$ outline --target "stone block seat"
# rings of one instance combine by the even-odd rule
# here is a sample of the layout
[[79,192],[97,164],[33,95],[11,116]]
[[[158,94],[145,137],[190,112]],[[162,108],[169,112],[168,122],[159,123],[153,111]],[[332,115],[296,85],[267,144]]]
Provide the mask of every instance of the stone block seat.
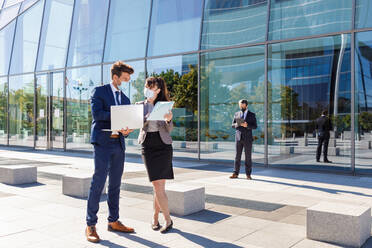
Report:
[[322,202],[307,209],[307,238],[315,240],[328,242],[343,246],[352,247],[361,247],[371,235],[371,211],[370,207],[355,205],[343,204],[327,202]]
[[36,183],[37,181],[37,168],[36,166],[24,165],[13,165],[9,166],[0,166],[0,183],[4,183],[12,185],[26,184],[31,183]]
[[[63,175],[62,180],[62,193],[65,195],[77,197],[82,198],[87,198],[89,194],[90,187],[92,178],[92,174],[73,172]],[[102,194],[106,193],[107,184],[106,183],[103,189]]]
[[205,188],[198,186],[192,186],[175,183],[166,186],[166,193],[168,197],[169,210],[173,214],[182,216],[191,214],[205,209]]

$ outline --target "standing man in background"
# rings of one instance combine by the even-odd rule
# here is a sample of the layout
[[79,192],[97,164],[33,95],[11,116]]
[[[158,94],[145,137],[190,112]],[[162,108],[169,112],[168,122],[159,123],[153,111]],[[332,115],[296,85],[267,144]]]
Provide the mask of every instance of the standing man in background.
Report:
[[131,75],[134,71],[132,67],[119,61],[112,65],[111,70],[111,74],[112,82],[103,86],[95,87],[91,100],[92,114],[91,141],[94,147],[94,163],[95,169],[88,197],[86,221],[87,225],[85,233],[87,240],[94,243],[98,243],[100,239],[96,231],[97,215],[99,208],[100,198],[108,175],[109,176],[108,191],[108,197],[107,201],[109,210],[108,223],[108,230],[129,233],[134,232],[134,229],[123,225],[119,220],[119,204],[121,181],[123,172],[125,156],[125,142],[124,137],[128,136],[133,130],[123,129],[117,132],[106,131],[111,129],[111,116],[110,111],[112,105],[126,105],[130,104],[130,100],[119,88],[122,83],[128,83]]
[[324,110],[322,113],[321,117],[319,117],[316,121],[316,126],[318,137],[318,143],[316,157],[316,161],[320,163],[320,158],[323,144],[324,144],[323,151],[323,158],[325,163],[332,163],[332,161],[329,161],[327,157],[328,147],[330,136],[330,130],[332,130],[332,123],[330,119],[327,115],[328,115],[328,111]]
[[240,170],[241,160],[241,156],[244,147],[245,155],[245,169],[246,175],[248,180],[252,180],[251,176],[252,168],[252,157],[251,159],[252,151],[252,146],[253,142],[252,129],[257,129],[257,123],[256,118],[254,113],[248,110],[248,101],[244,99],[239,101],[239,105],[240,111],[236,112],[232,124],[232,128],[236,129],[235,141],[236,149],[236,153],[234,169],[232,176],[230,176],[231,179],[238,178]]

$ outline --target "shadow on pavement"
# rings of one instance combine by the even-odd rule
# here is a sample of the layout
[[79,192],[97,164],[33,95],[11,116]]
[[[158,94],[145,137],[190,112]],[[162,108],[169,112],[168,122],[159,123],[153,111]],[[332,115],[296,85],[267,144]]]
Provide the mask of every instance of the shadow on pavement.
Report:
[[227,218],[231,217],[231,215],[229,215],[221,213],[215,211],[207,210],[203,210],[196,213],[185,216],[183,216],[173,215],[176,216],[182,219],[192,220],[212,224]]

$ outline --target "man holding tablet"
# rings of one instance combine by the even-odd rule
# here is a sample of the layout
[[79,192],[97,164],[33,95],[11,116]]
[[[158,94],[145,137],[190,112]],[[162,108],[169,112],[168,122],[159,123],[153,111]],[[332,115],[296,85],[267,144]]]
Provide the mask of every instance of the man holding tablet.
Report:
[[98,243],[100,239],[96,231],[97,216],[101,194],[107,178],[109,175],[108,194],[107,200],[109,209],[108,224],[108,230],[129,233],[134,232],[133,228],[127,227],[119,221],[119,203],[120,189],[125,157],[125,144],[124,137],[128,136],[133,130],[127,129],[122,129],[117,132],[105,131],[111,128],[111,117],[110,110],[112,105],[126,105],[130,104],[130,100],[118,87],[123,83],[128,83],[131,75],[134,71],[132,67],[120,61],[112,64],[111,73],[112,83],[94,88],[91,100],[92,115],[91,138],[91,142],[94,147],[94,163],[95,169],[91,184],[88,198],[86,224],[87,222],[86,233],[86,237],[88,241]]

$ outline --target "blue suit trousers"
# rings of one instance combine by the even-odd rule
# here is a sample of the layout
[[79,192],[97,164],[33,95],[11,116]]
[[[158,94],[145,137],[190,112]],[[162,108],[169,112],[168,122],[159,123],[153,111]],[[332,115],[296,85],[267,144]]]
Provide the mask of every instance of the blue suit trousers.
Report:
[[104,145],[94,144],[94,161],[95,169],[91,184],[88,198],[87,213],[86,221],[88,226],[95,225],[98,219],[97,216],[101,194],[107,178],[109,175],[108,190],[108,199],[107,199],[109,210],[108,222],[116,222],[119,218],[119,203],[121,182],[124,166],[125,154],[120,142],[120,139],[116,139],[110,138],[110,142]]

